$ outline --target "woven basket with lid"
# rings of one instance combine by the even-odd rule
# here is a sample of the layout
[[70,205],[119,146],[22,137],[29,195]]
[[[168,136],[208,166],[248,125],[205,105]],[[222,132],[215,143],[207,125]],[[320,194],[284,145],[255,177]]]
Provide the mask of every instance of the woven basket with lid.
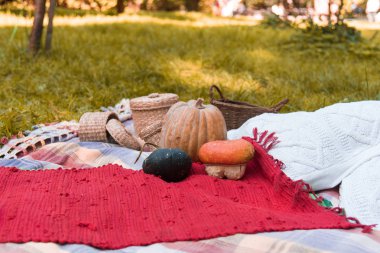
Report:
[[[173,104],[177,103],[179,99],[178,95],[170,93],[161,94],[157,93],[153,93],[149,95],[132,99],[131,99],[130,103],[130,107],[132,111],[132,115],[134,122],[134,126],[137,133],[142,138],[146,141],[148,135],[150,140],[155,139],[154,143],[158,145],[160,131],[154,126],[160,126],[166,113]],[[153,132],[151,135],[149,131]]]
[[[266,107],[255,105],[250,104],[245,102],[235,101],[228,99],[224,97],[221,91],[215,84],[210,87],[210,96],[211,104],[215,105],[222,113],[225,119],[227,127],[227,130],[239,128],[244,122],[251,118],[259,115],[265,113],[277,113],[283,106],[287,104],[289,100],[285,99],[281,101],[275,105],[271,107]],[[219,93],[220,99],[215,99],[214,96],[214,89]]]

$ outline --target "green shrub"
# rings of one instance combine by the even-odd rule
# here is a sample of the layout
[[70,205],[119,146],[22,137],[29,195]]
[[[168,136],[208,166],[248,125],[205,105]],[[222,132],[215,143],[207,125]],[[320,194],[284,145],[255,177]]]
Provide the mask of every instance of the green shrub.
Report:
[[324,54],[329,50],[333,49],[342,53],[340,54],[350,54],[355,55],[361,58],[380,58],[380,46],[371,39],[363,38],[360,31],[353,27],[348,26],[346,23],[342,22],[324,26],[318,25],[309,20],[306,23],[306,28],[296,28],[297,32],[293,34],[290,38],[284,45],[287,50],[291,50],[312,55]]
[[306,21],[306,29],[303,29],[304,33],[310,34],[310,37],[314,37],[316,40],[329,38],[328,41],[332,43],[337,42],[354,42],[352,43],[360,42],[362,39],[360,31],[353,27],[348,26],[345,22],[341,22],[329,25],[324,25],[326,26],[316,24],[310,19]]
[[289,20],[280,18],[279,16],[272,14],[265,16],[264,20],[261,21],[261,25],[268,28],[268,27],[276,29],[283,29],[292,28],[294,25]]
[[88,15],[95,15],[100,13],[94,10],[90,10],[74,9],[70,9],[61,7],[57,7],[55,11],[55,15],[60,16],[75,16],[82,17]]

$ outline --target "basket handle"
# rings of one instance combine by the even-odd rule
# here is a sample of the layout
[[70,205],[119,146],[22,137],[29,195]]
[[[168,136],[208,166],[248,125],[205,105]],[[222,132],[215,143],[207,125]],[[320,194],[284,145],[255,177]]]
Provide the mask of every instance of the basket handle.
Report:
[[210,96],[212,102],[214,99],[214,89],[216,89],[218,93],[222,100],[226,100],[225,99],[220,89],[220,88],[215,85],[212,85],[210,88],[209,92],[209,96]]
[[277,112],[284,106],[289,102],[289,99],[287,98],[281,101],[275,105],[270,108],[275,112]]

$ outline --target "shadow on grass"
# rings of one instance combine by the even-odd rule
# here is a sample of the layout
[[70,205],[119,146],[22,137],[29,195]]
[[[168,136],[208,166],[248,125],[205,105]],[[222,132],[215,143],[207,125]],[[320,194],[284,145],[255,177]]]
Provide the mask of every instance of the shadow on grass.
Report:
[[162,19],[174,20],[181,21],[196,21],[196,18],[193,17],[187,13],[173,12],[167,12],[159,11],[151,12],[143,11],[139,11],[137,14],[137,15],[142,16],[147,16]]
[[[261,27],[241,26],[203,27],[180,26],[149,23],[129,23],[55,28],[53,50],[50,56],[42,55],[33,59],[24,55],[28,32],[19,32],[15,34],[12,43],[7,40],[0,40],[0,81],[1,87],[0,100],[0,135],[12,133],[25,129],[36,123],[49,122],[79,118],[82,113],[117,103],[121,98],[141,96],[153,92],[173,92],[179,94],[183,101],[200,97],[208,98],[208,88],[215,83],[221,86],[227,98],[265,105],[271,105],[286,97],[290,98],[290,104],[284,111],[305,110],[313,110],[340,101],[348,101],[377,98],[380,87],[380,82],[377,78],[380,58],[368,58],[360,60],[349,53],[344,54],[332,48],[323,53],[310,56],[303,52],[292,50],[284,50],[282,46],[292,35],[291,30],[278,31]],[[9,38],[13,32],[12,28],[0,28],[0,38]],[[14,111],[20,112],[16,117]]]

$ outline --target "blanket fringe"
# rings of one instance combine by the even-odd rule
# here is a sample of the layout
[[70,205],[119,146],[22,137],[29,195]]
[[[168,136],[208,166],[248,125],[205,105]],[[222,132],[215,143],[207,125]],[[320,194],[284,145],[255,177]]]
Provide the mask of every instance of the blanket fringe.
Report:
[[[267,136],[268,132],[267,130],[263,132],[259,132],[257,128],[253,128],[253,138],[248,137],[259,145],[267,152],[271,150],[276,145],[280,142],[277,137],[275,132],[273,132],[268,135]],[[285,166],[283,162],[277,159],[276,160],[273,156],[269,156],[273,159],[274,162],[281,170],[285,168]]]
[[257,128],[253,128],[253,141],[254,141],[261,146],[264,150],[268,152],[270,150],[277,144],[280,142],[277,136],[275,136],[275,132],[273,132],[269,134],[267,130],[263,132],[259,133]]
[[298,181],[294,181],[295,185],[295,190],[296,188],[294,195],[294,201],[297,201],[301,193],[302,192],[306,192],[313,195],[315,201],[319,203],[320,203],[324,200],[323,199],[322,197],[317,195],[310,185],[302,180],[296,180]]
[[[341,216],[344,216],[347,221],[355,224],[359,226],[356,227],[362,228],[362,232],[365,233],[371,233],[373,229],[373,228],[377,226],[375,224],[371,225],[365,225],[361,223],[360,222],[357,218],[351,217],[347,217],[344,212],[344,209],[340,207],[336,207],[330,208],[331,207],[326,207],[324,208],[335,213]],[[299,197],[300,196],[300,192],[304,192],[311,193],[315,198],[315,202],[316,200],[319,204],[323,201],[323,197],[317,195],[310,185],[302,180],[297,180],[296,182],[295,180],[296,185],[295,187],[296,189],[294,197],[294,201],[296,201]]]
[[376,227],[376,224],[371,225],[367,225],[361,224],[359,220],[357,218],[353,217],[348,217],[346,216],[343,208],[339,207],[335,207],[331,208],[325,208],[341,216],[345,216],[345,217],[348,222],[356,224],[360,228],[362,228],[362,232],[365,233],[371,233],[374,227]]
[[[377,226],[375,224],[371,225],[365,225],[361,223],[360,222],[357,218],[352,217],[348,217],[346,216],[343,208],[339,207],[334,207],[332,208],[328,207],[324,207],[324,208],[337,214],[341,216],[344,216],[345,218],[348,222],[356,224],[358,228],[362,228],[362,232],[365,233],[371,233],[373,229],[373,228]],[[301,195],[299,194],[302,192],[306,192],[311,194],[315,197],[315,201],[319,203],[322,203],[323,199],[323,197],[317,195],[310,185],[302,180],[298,180],[293,183],[297,184],[295,186],[294,202],[295,203]]]
[[346,217],[346,219],[348,222],[352,222],[358,225],[359,228],[362,228],[362,232],[365,233],[370,233],[372,232],[374,227],[376,227],[376,224],[369,225],[365,225],[361,224],[359,220],[357,218],[351,217]]
[[[253,128],[253,138],[250,138],[259,145],[267,152],[280,142],[274,132],[268,134],[267,130],[263,132],[259,132],[257,128]],[[306,192],[313,195],[314,199],[317,203],[321,203],[323,201],[323,197],[317,195],[310,185],[302,180],[294,181],[295,189],[293,200],[295,204],[301,196],[301,192]],[[324,208],[337,214],[341,216],[345,216],[345,218],[348,222],[356,224],[358,228],[362,228],[362,233],[371,233],[376,224],[371,225],[367,225],[361,224],[359,220],[353,217],[346,217],[342,208],[338,207],[334,207],[332,208],[328,207],[324,207]],[[274,176],[273,181],[275,190],[278,191],[279,189],[280,181],[282,176],[282,172],[278,170],[278,173]],[[281,170],[285,167],[284,163],[280,160],[276,159],[272,156],[270,156],[277,167]]]

